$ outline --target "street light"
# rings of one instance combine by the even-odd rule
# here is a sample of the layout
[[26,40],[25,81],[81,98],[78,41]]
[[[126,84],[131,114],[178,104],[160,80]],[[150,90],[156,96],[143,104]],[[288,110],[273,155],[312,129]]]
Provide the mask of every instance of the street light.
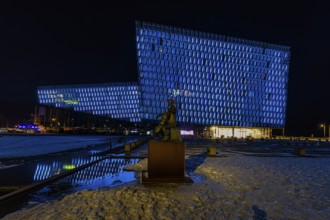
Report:
[[[321,124],[321,127],[325,128],[324,129],[324,138],[325,136],[326,125],[325,124]],[[328,126],[328,131],[329,133],[328,138],[330,142],[330,123]]]
[[326,130],[325,132],[326,128],[325,124],[321,124],[321,127],[323,127],[324,133],[324,137],[325,139],[325,134]]

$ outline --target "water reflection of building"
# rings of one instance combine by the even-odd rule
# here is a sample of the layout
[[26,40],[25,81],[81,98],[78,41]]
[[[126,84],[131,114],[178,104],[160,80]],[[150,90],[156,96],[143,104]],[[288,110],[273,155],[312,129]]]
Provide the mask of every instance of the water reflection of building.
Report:
[[[98,163],[92,166],[88,167],[73,174],[67,177],[70,183],[79,183],[80,181],[87,182],[92,182],[96,179],[111,176],[109,177],[113,177],[117,175],[123,171],[123,167],[132,164],[137,163],[140,159],[120,159],[117,158],[113,159],[105,159]],[[66,163],[54,161],[52,164],[38,164],[34,176],[34,181],[40,181],[68,170],[76,168],[101,158],[102,157],[92,157],[91,159],[83,158],[74,158],[71,163]]]
[[[92,109],[94,114],[108,114],[109,104],[106,100],[119,100],[118,95],[123,101],[118,104],[122,107],[125,100],[137,108],[139,113],[134,116],[134,121],[145,120],[149,122],[156,122],[156,116],[166,109],[166,100],[170,98],[175,101],[178,109],[176,117],[179,125],[190,125],[203,128],[200,133],[197,128],[195,134],[214,137],[229,136],[244,137],[248,136],[257,137],[269,137],[272,128],[284,128],[285,124],[290,54],[290,47],[218,35],[142,22],[136,22],[136,46],[137,50],[138,78],[139,82],[134,88],[135,96],[123,95],[119,92],[115,93],[109,93],[105,100],[103,85],[86,86],[84,93],[73,92],[73,86],[64,86],[62,90],[58,87],[39,88],[38,96],[41,103],[59,105],[63,107],[83,105],[85,109]],[[124,110],[118,110],[119,114],[110,112],[120,118],[127,117]],[[95,97],[97,101],[91,102],[87,105],[82,103],[89,100],[89,97]],[[109,109],[117,111],[116,106]],[[77,110],[83,110],[80,106]],[[76,98],[72,102],[72,97]]]

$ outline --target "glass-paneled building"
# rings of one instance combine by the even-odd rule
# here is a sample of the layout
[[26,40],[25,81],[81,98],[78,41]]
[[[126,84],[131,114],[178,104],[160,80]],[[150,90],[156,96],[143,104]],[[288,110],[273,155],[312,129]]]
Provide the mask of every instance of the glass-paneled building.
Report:
[[138,75],[138,83],[117,83],[86,85],[58,86],[50,86],[38,87],[39,104],[49,104],[59,107],[71,107],[78,111],[87,111],[100,115],[107,115],[113,118],[126,119],[132,122],[139,122],[143,120],[158,122],[157,115],[164,112],[167,108],[167,99],[174,99],[177,109],[177,122],[181,125],[209,126],[208,132],[212,137],[229,136],[244,137],[248,136],[259,137],[269,136],[270,128],[281,128],[285,126],[290,51],[290,47],[225,36],[142,22],[136,22],[136,39]]
[[[141,95],[141,115],[143,119],[155,120],[157,115],[166,109],[166,100],[170,98],[175,100],[177,108],[177,122],[181,124],[189,124],[210,126],[264,128],[280,128],[285,126],[290,49],[290,47],[218,35],[142,22],[136,22],[136,39],[139,80]],[[218,131],[214,133],[222,133]]]
[[122,119],[134,122],[138,122],[141,120],[140,111],[140,101],[137,83],[109,83],[107,84],[97,84],[75,85],[47,86],[41,86],[37,88],[38,98],[40,104],[45,104],[63,108],[72,108],[76,111],[89,112],[96,115],[102,115],[117,119]]

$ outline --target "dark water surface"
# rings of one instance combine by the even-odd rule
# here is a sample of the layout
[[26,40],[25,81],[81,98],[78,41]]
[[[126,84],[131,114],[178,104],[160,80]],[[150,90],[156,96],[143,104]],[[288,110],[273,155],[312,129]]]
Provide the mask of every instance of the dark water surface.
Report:
[[[123,167],[132,164],[137,163],[140,159],[131,159],[109,158],[104,156],[100,156],[100,153],[110,150],[110,146],[107,143],[103,145],[92,146],[83,149],[57,153],[36,158],[35,160],[29,160],[23,164],[0,170],[0,196],[21,188],[30,184],[44,180],[53,176],[103,158],[105,158],[97,163],[42,188],[37,191],[16,199],[12,199],[4,203],[0,204],[0,218],[7,214],[23,207],[32,206],[39,203],[60,198],[68,194],[87,189],[97,189],[111,186],[115,186],[135,180],[134,172],[123,171]],[[112,141],[112,150],[121,146],[126,142],[136,141],[137,137],[126,137],[126,139],[118,142],[118,138]],[[19,163],[22,163],[21,158]]]

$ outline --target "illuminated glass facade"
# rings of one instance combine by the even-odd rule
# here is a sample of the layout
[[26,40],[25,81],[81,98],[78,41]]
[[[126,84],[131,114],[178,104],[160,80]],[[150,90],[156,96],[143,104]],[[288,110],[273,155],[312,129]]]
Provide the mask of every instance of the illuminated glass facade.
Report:
[[57,107],[68,108],[72,108],[76,111],[91,112],[92,114],[109,116],[113,118],[128,120],[132,122],[139,122],[141,118],[140,114],[139,95],[137,83],[110,83],[108,84],[75,85],[65,86],[43,86],[37,88],[39,103],[42,104],[52,105]]
[[279,128],[285,126],[288,76],[289,69],[290,47],[253,41],[205,33],[183,29],[141,22],[136,22],[136,39],[139,80],[141,95],[141,115],[143,119],[155,120],[157,115],[167,109],[166,100],[170,98],[175,100],[177,108],[177,122],[184,124],[230,126],[245,127],[260,127]]
[[[71,107],[78,111],[86,111],[101,115],[107,115],[113,118],[124,119],[134,122],[138,122],[144,119],[155,122],[159,120],[155,117],[167,109],[167,99],[175,99],[177,110],[177,122],[182,125],[186,124],[191,125],[213,126],[212,136],[221,136],[229,132],[234,136],[243,136],[256,133],[255,128],[281,128],[285,126],[290,49],[290,47],[206,33],[142,22],[136,22],[136,38],[138,73],[138,83],[114,83],[106,84],[38,87],[39,104],[48,104],[65,108]],[[250,128],[250,130],[219,130],[214,126],[223,127]],[[260,131],[262,136],[269,133],[268,129]]]

